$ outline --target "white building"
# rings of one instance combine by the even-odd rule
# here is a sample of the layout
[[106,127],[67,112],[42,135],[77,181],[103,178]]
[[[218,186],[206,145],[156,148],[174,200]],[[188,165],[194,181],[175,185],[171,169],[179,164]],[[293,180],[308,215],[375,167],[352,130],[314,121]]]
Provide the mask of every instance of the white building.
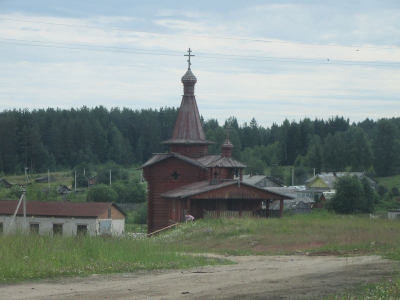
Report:
[[388,210],[388,219],[393,220],[400,220],[400,209],[390,209],[392,210]]
[[0,232],[10,233],[21,232],[36,232],[40,234],[47,234],[52,235],[57,234],[68,235],[87,234],[93,236],[103,234],[121,235],[124,231],[125,221],[125,214],[115,203],[76,203],[33,201],[27,201],[25,216],[24,215],[23,202],[19,208],[17,214],[13,221],[13,217],[19,201],[0,200]]

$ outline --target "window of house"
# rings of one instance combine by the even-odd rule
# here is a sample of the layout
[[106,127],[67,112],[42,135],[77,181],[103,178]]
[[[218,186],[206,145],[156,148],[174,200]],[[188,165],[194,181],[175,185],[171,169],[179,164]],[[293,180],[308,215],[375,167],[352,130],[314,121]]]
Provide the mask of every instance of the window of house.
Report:
[[30,223],[30,232],[33,233],[39,233],[39,223]]
[[111,219],[112,217],[112,209],[110,208],[108,208],[108,219]]
[[53,235],[62,235],[63,231],[63,224],[53,224]]
[[3,232],[3,224],[4,223],[0,222],[0,234],[4,233]]
[[86,235],[87,233],[87,225],[77,225],[77,235]]

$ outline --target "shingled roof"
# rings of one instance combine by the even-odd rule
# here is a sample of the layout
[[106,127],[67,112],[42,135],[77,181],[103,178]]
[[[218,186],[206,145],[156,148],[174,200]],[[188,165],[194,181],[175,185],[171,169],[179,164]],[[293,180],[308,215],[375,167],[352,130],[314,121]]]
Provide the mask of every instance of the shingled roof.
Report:
[[172,137],[172,139],[162,142],[165,144],[213,144],[213,142],[206,140],[202,125],[194,91],[194,86],[197,81],[197,79],[189,68],[181,80],[184,85],[184,93],[175,125]]
[[[88,218],[96,218],[99,216],[109,208],[113,206],[126,215],[121,208],[120,208],[114,203],[82,203],[60,202],[32,201],[26,201],[26,210],[27,216],[63,217]],[[0,200],[0,215],[13,215],[18,204],[18,200]],[[23,208],[21,204],[16,215],[23,215]]]

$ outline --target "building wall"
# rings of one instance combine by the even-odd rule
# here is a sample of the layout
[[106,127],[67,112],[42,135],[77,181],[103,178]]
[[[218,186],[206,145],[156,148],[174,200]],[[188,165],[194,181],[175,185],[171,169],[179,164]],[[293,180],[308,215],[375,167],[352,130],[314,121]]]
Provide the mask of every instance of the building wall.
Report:
[[112,220],[112,235],[119,236],[123,234],[125,230],[125,219],[120,219],[118,220]]
[[[87,225],[87,235],[94,236],[99,234],[99,220],[94,218],[63,218],[41,217],[27,217],[25,223],[23,217],[17,216],[14,221],[14,223],[9,233],[25,232],[29,232],[30,228],[30,224],[39,224],[39,234],[48,235],[53,235],[53,224],[62,224],[63,235],[74,236],[77,234],[77,225]],[[121,235],[124,231],[125,219],[121,220],[112,220],[111,225],[111,234],[116,235]],[[7,233],[12,219],[12,216],[0,216],[0,221],[3,225],[3,231]]]
[[[116,220],[120,220],[125,219],[125,217],[123,213],[114,206],[111,206],[110,208],[111,210],[111,219]],[[98,216],[98,219],[108,219],[110,218],[108,215],[108,210],[106,210]]]
[[185,156],[192,158],[199,158],[204,156],[207,155],[208,151],[208,145],[206,144],[197,145],[195,144],[172,144],[170,147],[170,152],[178,153]]
[[[173,157],[143,169],[144,173],[142,174],[148,183],[148,233],[164,228],[169,225],[169,221],[168,202],[160,195],[166,192],[192,183],[205,180],[207,177],[207,171],[199,167]],[[176,171],[180,176],[176,179],[171,175]]]
[[318,178],[307,187],[309,188],[323,188],[325,189],[330,187],[328,186],[327,185],[321,178],[320,178]]
[[400,220],[400,210],[396,211],[388,211],[388,219],[391,220]]

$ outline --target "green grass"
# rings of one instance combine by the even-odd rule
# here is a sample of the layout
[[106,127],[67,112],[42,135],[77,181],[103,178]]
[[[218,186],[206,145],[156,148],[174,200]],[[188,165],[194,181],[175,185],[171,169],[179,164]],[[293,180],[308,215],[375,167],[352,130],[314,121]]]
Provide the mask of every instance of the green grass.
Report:
[[[52,187],[60,185],[65,185],[71,187],[71,185],[73,181],[72,171],[64,171],[60,172],[51,172],[50,175],[51,178],[55,178],[56,180],[55,182],[51,182],[50,185]],[[15,175],[5,176],[1,177],[12,183],[24,184],[26,182],[24,173],[21,175]],[[34,180],[41,177],[46,177],[49,175],[46,173],[39,173],[35,174],[29,174],[29,178],[31,183],[36,181]],[[48,188],[48,183],[43,183],[39,184],[44,188]]]
[[[203,220],[181,225],[176,230],[172,230],[150,239],[143,239],[86,237],[79,239],[71,237],[29,236],[18,235],[8,236],[0,235],[0,282],[13,282],[25,280],[72,276],[86,276],[92,274],[126,272],[145,270],[188,268],[202,265],[228,263],[227,261],[210,259],[200,256],[188,256],[183,253],[213,253],[237,255],[282,255],[302,252],[312,255],[324,254],[343,255],[381,255],[386,258],[400,261],[400,222],[378,219],[371,220],[366,216],[339,216],[322,211],[311,215],[286,217],[282,219],[225,219]],[[325,298],[327,299],[400,299],[400,276],[395,275],[380,282],[364,285],[352,290]],[[70,172],[50,173],[58,180],[50,185],[53,189],[61,183],[70,186],[73,179]],[[377,178],[378,182],[390,189],[395,186],[400,187],[400,176]],[[133,224],[127,224],[126,232],[145,232],[145,226],[139,227]],[[23,176],[5,176],[4,178],[13,183],[21,183],[25,180]],[[40,184],[32,183],[35,189],[48,188],[48,183]],[[131,170],[130,177],[139,177],[138,170]],[[38,177],[48,174],[38,174],[31,177],[31,181]],[[71,201],[82,201],[79,195]],[[283,170],[287,176],[290,168]]]
[[391,188],[396,187],[400,188],[400,175],[396,175],[396,176],[383,177],[379,177],[375,179],[379,182],[379,185],[382,185],[386,187],[390,190]]
[[[199,220],[185,224],[180,224],[177,228],[150,238],[137,239],[121,238],[83,237],[85,238],[12,235],[0,235],[0,282],[12,282],[24,280],[71,276],[86,276],[92,274],[124,272],[143,270],[187,268],[204,265],[230,263],[223,260],[211,260],[203,256],[187,255],[189,253],[212,253],[238,255],[282,255],[302,252],[311,255],[337,255],[341,256],[362,255],[380,255],[400,262],[400,222],[378,219],[369,220],[368,216],[341,216],[322,211],[306,215],[299,215],[277,219],[217,219]],[[364,285],[356,289],[326,298],[328,299],[391,299],[399,299],[400,276],[394,276],[374,284]]]
[[400,234],[400,222],[395,222],[384,219],[377,219],[371,220],[366,216],[341,216],[324,212],[314,212],[309,215],[300,215],[278,219],[223,219],[201,220],[181,226],[178,230],[159,236],[180,243],[186,242],[187,251],[200,252],[231,253],[241,255],[266,255],[289,254],[297,251],[308,252],[312,254],[325,253],[348,255],[365,254],[380,254],[391,258],[400,260]]
[[220,260],[212,259],[201,256],[194,256],[184,255],[184,249],[177,244],[168,244],[159,239],[140,239],[101,237],[57,237],[19,234],[15,235],[0,235],[0,282],[13,282],[25,280],[72,276],[84,276],[92,274],[126,272],[131,272],[140,270],[173,269],[187,268],[226,262]]
[[400,276],[394,276],[376,283],[372,283],[361,285],[358,287],[338,294],[325,297],[322,299],[329,300],[335,300],[339,299],[346,300],[362,300],[366,299],[373,300],[400,299]]

